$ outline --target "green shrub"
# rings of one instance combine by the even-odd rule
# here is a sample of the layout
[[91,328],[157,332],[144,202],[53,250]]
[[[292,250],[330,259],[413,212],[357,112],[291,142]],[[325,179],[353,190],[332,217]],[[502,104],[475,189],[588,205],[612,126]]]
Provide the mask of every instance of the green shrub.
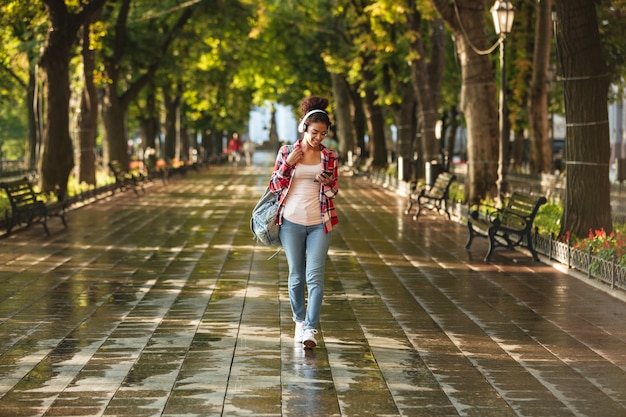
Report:
[[549,202],[541,206],[535,218],[534,224],[538,229],[540,235],[547,235],[554,234],[555,236],[559,234],[561,225],[561,220],[563,213],[563,207],[559,204],[553,202]]
[[[92,189],[96,188],[96,186],[83,183],[78,184],[78,179],[72,174],[68,180],[67,188],[68,196],[73,196]],[[108,171],[99,168],[96,172],[96,183],[98,187],[113,183],[115,182],[115,178],[108,173]],[[4,216],[4,211],[10,209],[10,204],[8,198],[3,190],[0,190],[0,216]],[[49,195],[45,195],[44,198],[49,200],[53,200],[56,198],[50,193]],[[38,192],[37,186],[34,191]]]
[[455,181],[450,185],[449,192],[449,200],[459,203],[465,203],[466,200],[465,189],[464,185],[460,183]]

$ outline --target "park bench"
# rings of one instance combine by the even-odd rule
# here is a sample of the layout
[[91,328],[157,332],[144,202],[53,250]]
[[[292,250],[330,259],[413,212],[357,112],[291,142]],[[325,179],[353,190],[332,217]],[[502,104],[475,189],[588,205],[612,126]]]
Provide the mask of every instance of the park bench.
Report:
[[46,222],[49,217],[59,217],[66,228],[65,213],[67,206],[66,202],[61,200],[51,201],[47,201],[39,197],[39,194],[35,192],[32,185],[27,177],[24,178],[0,183],[0,187],[4,189],[6,193],[11,206],[10,214],[5,210],[5,217],[7,230],[7,234],[10,234],[13,228],[19,225],[24,225],[27,227],[36,222],[41,222],[47,235],[51,235]]
[[160,178],[162,180],[163,184],[167,184],[169,181],[169,169],[167,165],[159,165],[155,159],[151,158],[146,158],[144,161],[144,167],[146,171],[149,180],[152,180],[156,178]]
[[132,189],[135,194],[139,195],[138,190],[138,186],[144,193],[143,183],[145,179],[145,176],[139,173],[135,173],[123,168],[121,162],[114,160],[109,162],[109,167],[115,178],[115,188],[123,191],[127,189]]
[[489,239],[489,249],[485,257],[485,262],[489,260],[495,248],[501,246],[511,249],[518,247],[524,247],[530,251],[534,260],[538,261],[539,259],[532,242],[532,231],[534,220],[541,205],[547,202],[545,196],[538,197],[519,192],[514,192],[509,199],[505,207],[501,209],[488,209],[484,211],[478,209],[471,212],[467,222],[469,233],[469,238],[465,249],[470,249],[474,237],[484,237]]
[[447,203],[450,186],[456,180],[456,176],[448,172],[441,172],[437,177],[434,183],[431,187],[418,189],[416,182],[411,186],[411,190],[409,194],[409,203],[405,211],[407,216],[415,203],[418,207],[416,214],[412,217],[414,221],[418,218],[423,208],[426,208],[440,212],[442,211],[447,215],[449,220],[451,218]]

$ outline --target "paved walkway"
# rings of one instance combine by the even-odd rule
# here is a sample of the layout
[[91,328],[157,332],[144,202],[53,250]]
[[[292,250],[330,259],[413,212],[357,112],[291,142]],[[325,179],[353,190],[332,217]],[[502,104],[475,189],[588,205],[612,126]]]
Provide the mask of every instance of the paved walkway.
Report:
[[309,352],[292,343],[293,325],[286,292],[287,265],[283,254],[269,261],[272,249],[254,246],[248,229],[249,213],[265,184],[270,168],[264,163],[254,168],[214,167],[164,185],[155,181],[139,199],[130,192],[68,213],[69,228],[65,231],[56,219],[50,220],[51,237],[46,238],[39,224],[0,241],[0,416],[366,416],[584,416],[603,417],[626,416],[626,303],[518,252],[496,251],[492,264],[482,262],[487,243],[476,241],[471,253],[464,250],[466,227],[430,213],[415,222],[402,214],[406,200],[358,178],[343,177],[337,204],[341,223],[335,230],[327,268],[327,283],[318,348]]

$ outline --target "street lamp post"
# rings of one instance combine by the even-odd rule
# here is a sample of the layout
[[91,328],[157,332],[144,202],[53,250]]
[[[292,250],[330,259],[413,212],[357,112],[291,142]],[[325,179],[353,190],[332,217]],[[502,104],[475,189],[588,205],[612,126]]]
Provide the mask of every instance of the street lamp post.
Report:
[[511,32],[514,18],[515,10],[509,0],[496,0],[491,9],[496,34],[500,35],[500,71],[499,120],[500,139],[499,144],[498,174],[497,185],[498,197],[501,201],[504,194],[507,190],[506,176],[509,159],[509,134],[506,121],[508,117],[508,109],[506,105],[506,49],[505,47],[506,35]]

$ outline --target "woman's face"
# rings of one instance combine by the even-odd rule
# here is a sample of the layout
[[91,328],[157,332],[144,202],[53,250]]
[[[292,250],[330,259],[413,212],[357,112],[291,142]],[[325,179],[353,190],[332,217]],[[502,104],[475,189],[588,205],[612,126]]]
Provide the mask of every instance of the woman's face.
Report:
[[326,124],[322,122],[315,122],[308,125],[307,129],[304,135],[304,139],[311,147],[315,148],[319,147],[320,143],[324,140],[328,133],[328,128]]

